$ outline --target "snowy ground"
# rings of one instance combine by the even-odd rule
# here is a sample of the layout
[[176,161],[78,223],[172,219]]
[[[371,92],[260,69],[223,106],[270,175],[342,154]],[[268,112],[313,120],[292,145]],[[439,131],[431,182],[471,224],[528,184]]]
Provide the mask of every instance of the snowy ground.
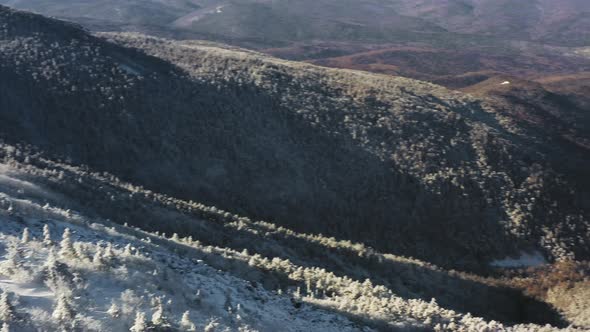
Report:
[[[90,220],[74,212],[61,210],[48,203],[60,196],[46,191],[33,184],[13,177],[6,166],[0,166],[0,234],[0,288],[14,310],[8,322],[11,331],[60,330],[74,327],[86,331],[129,331],[138,316],[145,314],[147,327],[169,330],[192,330],[192,324],[199,331],[309,331],[313,330],[332,331],[353,331],[362,329],[342,316],[305,306],[296,308],[289,297],[279,295],[215,269],[198,260],[181,257],[165,246],[153,243],[148,233],[142,240],[126,232],[124,227],[111,228]],[[46,225],[51,235],[51,244],[42,230]],[[26,240],[21,239],[26,227],[29,234]],[[62,240],[67,228],[71,235]]]
[[[241,252],[224,247],[206,246],[193,239],[148,232],[106,220],[95,219],[84,214],[78,206],[59,192],[45,188],[48,174],[61,179],[63,170],[72,169],[65,165],[45,169],[15,164],[11,166],[0,164],[0,322],[10,331],[285,331],[555,331],[553,327],[528,324],[510,326],[440,307],[435,299],[429,301],[402,298],[384,286],[373,284],[369,279],[362,281],[315,267],[298,265],[278,257],[265,257],[245,250]],[[83,171],[67,180],[86,184]],[[266,281],[281,278],[280,289],[273,290]],[[308,237],[294,233],[303,240]],[[92,186],[104,187],[100,182]],[[513,264],[510,260],[500,264]]]

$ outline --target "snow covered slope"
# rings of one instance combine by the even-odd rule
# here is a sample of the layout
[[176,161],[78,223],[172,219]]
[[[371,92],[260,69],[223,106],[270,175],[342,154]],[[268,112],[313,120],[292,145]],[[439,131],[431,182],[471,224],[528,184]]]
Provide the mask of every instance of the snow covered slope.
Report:
[[[350,250],[361,259],[384,263],[391,261],[412,266],[412,277],[417,280],[423,277],[419,265],[434,272],[438,268],[419,261],[371,252],[361,245],[305,235],[240,217],[235,225],[223,224],[228,230],[234,226],[259,236],[259,243],[268,242],[282,234],[284,246],[266,244],[274,249],[275,256],[260,249],[265,255],[242,250],[232,249],[236,242],[226,238],[226,247],[205,244],[190,237],[152,233],[123,224],[127,217],[121,214],[121,220],[107,220],[99,217],[94,208],[96,202],[85,201],[83,187],[95,189],[95,201],[102,199],[98,192],[109,194],[112,205],[121,204],[125,195],[146,209],[156,209],[159,201],[166,201],[181,212],[184,204],[191,204],[209,212],[211,217],[199,221],[210,224],[220,224],[212,216],[217,214],[232,219],[230,213],[168,198],[119,181],[107,174],[99,174],[46,159],[27,150],[1,144],[0,186],[0,321],[8,331],[178,331],[368,331],[372,330],[501,331],[553,331],[554,327],[529,324],[511,326],[445,308],[434,299],[429,301],[400,296],[387,287],[370,280],[360,281],[355,272],[355,262],[351,258],[348,276],[345,268],[331,267],[337,274],[304,261],[304,255],[289,254],[289,237],[303,239],[323,247],[326,262],[336,259],[339,251]],[[181,216],[161,213],[160,229],[164,229],[175,217],[181,225]],[[410,282],[400,268],[399,276],[389,276],[403,284]],[[202,234],[203,239],[216,237],[215,232]],[[426,291],[431,284],[421,281],[422,286]],[[157,221],[146,222],[145,226],[154,225]],[[372,280],[380,280],[377,271]],[[77,191],[78,201],[71,195]]]
[[[191,246],[192,254],[179,255],[176,251],[179,244],[159,237],[106,222],[98,222],[77,213],[55,207],[52,203],[58,195],[45,190],[32,183],[18,179],[17,173],[2,164],[0,179],[0,252],[3,257],[0,267],[0,286],[2,290],[0,319],[9,325],[11,331],[57,330],[74,328],[86,331],[128,331],[133,325],[139,332],[155,326],[164,330],[211,331],[237,330],[244,331],[309,331],[315,329],[330,331],[355,331],[364,329],[342,316],[307,306],[296,307],[290,297],[282,296],[207,265],[198,258],[203,247]],[[143,324],[145,329],[138,328]]]

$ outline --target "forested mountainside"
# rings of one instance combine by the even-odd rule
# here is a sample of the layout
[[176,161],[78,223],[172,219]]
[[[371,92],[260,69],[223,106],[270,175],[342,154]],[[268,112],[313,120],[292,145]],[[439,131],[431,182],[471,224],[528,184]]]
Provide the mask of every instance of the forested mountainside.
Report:
[[168,40],[131,33],[91,33],[77,25],[0,6],[0,290],[0,321],[3,331],[67,330],[100,331],[272,331],[281,330],[364,331],[552,331],[564,327],[574,332],[590,329],[589,317],[589,163],[583,97],[565,114],[559,94],[583,95],[583,89],[561,88],[557,82],[572,79],[567,75],[532,83],[507,76],[485,78],[459,92],[416,80],[279,60],[257,52],[209,42]]
[[[359,243],[297,232],[267,222],[257,221],[209,206],[164,195],[121,181],[110,174],[51,160],[31,147],[0,144],[0,323],[10,331],[66,330],[97,331],[287,331],[560,331],[557,327],[571,325],[562,331],[580,332],[587,328],[588,284],[582,277],[590,268],[582,264],[557,266],[555,274],[538,270],[535,274],[489,278],[444,269],[423,261],[382,253]],[[529,287],[527,283],[542,283],[542,288]]]
[[[590,72],[590,59],[586,56],[590,41],[590,2],[583,0],[444,0],[271,0],[129,0],[125,1],[99,0],[92,1],[80,0],[0,0],[1,4],[77,22],[94,31],[140,32],[172,39],[203,39],[251,48],[285,59],[303,61],[330,67],[356,69],[429,81],[451,88],[479,83],[478,77],[507,75],[532,81],[549,80],[556,76],[570,76],[559,85],[570,89],[583,85],[587,91],[590,87],[586,81],[575,77]],[[571,96],[559,96],[572,102],[576,102],[579,98]],[[530,106],[543,108],[543,105],[534,104]],[[567,111],[567,104],[559,112]]]
[[252,52],[199,42],[176,42],[136,35],[109,35],[98,38],[71,24],[1,7],[0,128],[6,143],[28,143],[64,160],[105,171],[152,190],[287,226],[297,231],[326,234],[341,239],[360,241],[381,251],[421,258],[442,266],[473,270],[485,269],[490,261],[524,250],[539,250],[549,259],[588,258],[588,191],[559,168],[569,156],[553,157],[545,147],[547,141],[542,132],[514,123],[499,110],[483,101],[424,82],[351,71],[326,69],[304,64],[281,61]]
[[[10,146],[2,145],[2,163],[0,167],[0,239],[0,321],[4,331],[132,331],[136,332],[151,331],[299,331],[318,329],[329,331],[369,331],[373,329],[352,321],[339,312],[305,300],[311,294],[303,291],[300,297],[282,295],[280,288],[265,288],[258,285],[265,281],[273,282],[269,261],[263,257],[204,244],[191,238],[167,237],[162,233],[148,233],[99,218],[99,214],[112,217],[118,222],[122,221],[114,211],[133,207],[127,204],[137,195],[143,206],[143,217],[159,218],[150,225],[163,227],[181,212],[159,200],[153,201],[148,194],[123,184],[110,182],[107,178],[66,165],[42,160]],[[425,325],[410,317],[399,318],[399,326],[424,330]],[[126,196],[123,200],[111,201],[119,208],[107,209],[100,207],[114,196]],[[72,198],[78,195],[90,194],[92,190],[92,198],[86,201]],[[17,163],[25,154],[27,160],[40,166]],[[203,225],[205,221],[195,220],[195,225]],[[281,266],[292,267],[289,263],[281,261]]]

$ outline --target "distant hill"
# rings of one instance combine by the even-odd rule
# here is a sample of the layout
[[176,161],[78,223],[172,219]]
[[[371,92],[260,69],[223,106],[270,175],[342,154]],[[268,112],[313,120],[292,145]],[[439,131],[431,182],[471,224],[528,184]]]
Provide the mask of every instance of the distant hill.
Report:
[[153,32],[159,29],[163,34],[176,33],[180,35],[194,33],[219,39],[266,44],[273,43],[281,44],[299,41],[359,41],[365,43],[375,42],[412,41],[416,42],[444,38],[440,36],[451,33],[498,37],[502,39],[525,40],[564,46],[590,46],[590,5],[585,0],[537,0],[525,2],[513,0],[447,0],[443,1],[423,0],[416,1],[354,0],[341,1],[329,0],[302,0],[298,1],[276,0],[204,0],[142,1],[134,0],[122,2],[106,0],[97,1],[67,0],[38,1],[24,0],[1,0],[1,4],[77,21],[83,24],[105,28],[133,29]]
[[[459,76],[483,72],[495,72],[523,78],[531,78],[571,72],[575,70],[582,72],[590,69],[590,63],[587,59],[576,57],[567,57],[560,53],[537,50],[533,47],[511,52],[491,49],[487,51],[481,48],[466,48],[458,50],[453,50],[425,47],[393,47],[355,53],[349,55],[312,59],[308,61],[318,65],[339,68],[347,68],[407,77],[435,82],[453,88],[459,87],[470,83],[451,82]],[[280,56],[295,56],[300,52],[284,50],[270,50]]]
[[411,1],[400,0],[394,1],[400,13],[412,17],[419,17],[453,32],[500,36],[505,38],[536,41],[549,44],[567,46],[588,46],[590,42],[590,20],[588,16],[590,12],[590,3],[583,0],[559,0],[555,1],[547,0],[518,1],[514,0],[425,0]]

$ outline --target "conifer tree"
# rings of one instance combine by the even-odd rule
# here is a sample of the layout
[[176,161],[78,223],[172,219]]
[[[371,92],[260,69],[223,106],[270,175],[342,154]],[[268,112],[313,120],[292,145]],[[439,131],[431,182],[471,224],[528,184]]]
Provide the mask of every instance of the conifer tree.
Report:
[[53,244],[53,242],[51,238],[51,235],[49,227],[46,223],[43,228],[43,243],[47,246],[52,246]]
[[105,249],[103,257],[106,262],[110,262],[113,258],[114,260],[115,255],[112,244],[110,243],[108,243]]
[[23,265],[23,258],[22,254],[21,249],[16,246],[12,246],[8,248],[8,252],[6,256],[6,262],[3,264],[6,271],[10,274],[16,274]]
[[6,322],[10,322],[14,320],[16,316],[15,311],[15,309],[11,303],[7,292],[5,292],[0,295],[0,321]]
[[71,232],[69,228],[66,228],[63,234],[61,243],[60,244],[60,248],[59,255],[62,257],[74,257],[75,255],[75,250],[72,244],[71,237]]
[[105,264],[103,256],[104,255],[103,250],[104,249],[100,246],[98,246],[95,254],[93,258],[93,263],[95,267],[100,268],[104,267]]
[[25,244],[29,242],[30,240],[30,233],[28,228],[24,228],[21,240],[21,243]]
[[143,332],[147,331],[147,323],[145,313],[141,312],[137,312],[135,319],[134,324],[130,329],[131,332]]
[[207,332],[215,332],[216,328],[220,325],[217,321],[216,319],[213,319],[205,326],[204,331]]
[[118,305],[113,301],[110,307],[107,312],[112,318],[117,318],[121,316],[121,310],[120,310]]
[[194,323],[190,320],[190,313],[191,312],[188,311],[184,312],[180,323],[181,328],[182,328],[187,331],[196,331],[196,327]]
[[170,326],[169,321],[167,317],[165,312],[164,307],[160,298],[159,297],[156,301],[156,305],[155,310],[152,316],[152,324],[156,326],[165,327]]
[[61,294],[58,298],[56,306],[52,315],[53,318],[58,321],[63,323],[70,322],[75,318],[76,314],[70,302],[65,294]]

